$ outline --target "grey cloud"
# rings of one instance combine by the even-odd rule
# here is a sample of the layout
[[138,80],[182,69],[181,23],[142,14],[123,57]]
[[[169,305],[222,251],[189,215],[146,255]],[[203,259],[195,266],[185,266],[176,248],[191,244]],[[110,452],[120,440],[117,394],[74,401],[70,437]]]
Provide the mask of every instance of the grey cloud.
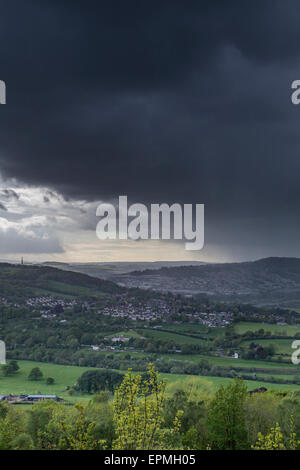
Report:
[[44,254],[57,253],[63,253],[64,250],[59,241],[56,237],[44,239],[45,238],[32,238],[24,236],[20,233],[15,230],[11,229],[6,232],[2,232],[0,229],[0,253],[3,254],[28,253],[33,254],[46,253]]
[[[247,0],[207,0],[186,3],[181,1],[121,2],[46,1],[39,5],[34,1],[12,0],[1,8],[0,33],[1,78],[7,81],[8,105],[0,107],[0,171],[7,177],[14,177],[26,183],[51,188],[45,198],[56,198],[55,189],[63,194],[66,202],[76,199],[96,200],[113,198],[126,193],[132,202],[197,202],[206,204],[208,237],[215,241],[214,233],[221,235],[225,227],[221,220],[233,221],[262,216],[270,229],[260,233],[261,244],[269,247],[271,228],[286,215],[298,226],[300,151],[299,129],[300,109],[292,106],[290,100],[290,83],[298,78],[300,32],[298,21],[300,6],[297,0]],[[238,246],[243,232],[238,221],[227,242]],[[288,245],[292,235],[287,233],[282,243]],[[88,216],[83,223],[90,227],[92,218]]]

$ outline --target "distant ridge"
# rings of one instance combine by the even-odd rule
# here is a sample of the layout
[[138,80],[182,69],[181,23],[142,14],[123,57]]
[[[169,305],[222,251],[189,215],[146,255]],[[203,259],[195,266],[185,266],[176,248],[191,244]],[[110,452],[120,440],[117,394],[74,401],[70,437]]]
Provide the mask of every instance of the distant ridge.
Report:
[[93,297],[102,296],[103,294],[120,293],[125,292],[122,288],[111,281],[107,280],[102,280],[80,273],[58,269],[54,267],[35,265],[28,265],[0,263],[0,296],[10,300],[13,299],[17,301],[22,300],[31,296],[44,295],[81,297]]
[[[54,266],[49,266],[47,262],[41,265],[33,264],[24,266],[5,263],[0,264],[0,295],[20,296],[38,292],[70,293],[75,296],[81,293],[93,295],[98,292],[118,292],[125,288],[153,289],[162,292],[171,292],[186,295],[205,295],[219,301],[249,303],[300,308],[300,258],[289,258],[271,257],[254,261],[235,263],[198,264],[179,266],[171,262],[162,266],[158,263],[65,263],[55,262]],[[79,290],[76,286],[81,286]]]
[[83,273],[101,279],[107,279],[114,280],[114,276],[122,274],[129,273],[133,271],[140,271],[148,269],[152,270],[164,267],[176,267],[184,265],[190,265],[197,266],[205,264],[205,263],[198,261],[165,261],[143,262],[92,262],[86,263],[70,262],[68,263],[47,261],[39,264],[41,266],[52,266],[60,269]]
[[133,287],[137,285],[143,288],[151,288],[163,291],[179,292],[185,294],[204,294],[224,300],[248,301],[262,303],[286,304],[290,302],[300,304],[300,258],[269,257],[255,261],[236,263],[221,263],[198,266],[164,267],[154,270],[135,271],[118,277],[118,281],[124,285]]

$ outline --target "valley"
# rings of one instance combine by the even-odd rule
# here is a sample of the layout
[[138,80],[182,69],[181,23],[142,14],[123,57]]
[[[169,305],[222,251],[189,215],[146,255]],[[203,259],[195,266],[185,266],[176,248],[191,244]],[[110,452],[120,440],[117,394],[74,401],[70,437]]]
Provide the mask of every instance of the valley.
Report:
[[[144,372],[150,362],[170,383],[195,378],[200,382],[215,384],[226,383],[234,377],[239,377],[245,380],[249,389],[264,385],[267,389],[298,390],[300,383],[300,368],[291,362],[292,342],[300,336],[300,315],[297,309],[246,304],[235,301],[224,302],[205,296],[188,296],[142,289],[122,287],[110,281],[47,266],[24,266],[1,264],[0,269],[0,337],[6,344],[8,361],[15,360],[24,365],[14,377],[2,377],[0,384],[0,395],[6,393],[46,391],[58,393],[71,401],[85,399],[82,395],[62,389],[62,385],[72,387],[83,371],[91,369],[105,369],[123,372],[130,368],[136,372]],[[54,388],[41,381],[37,384],[23,383],[27,373],[26,364],[39,363],[45,372],[44,376],[61,370],[65,381],[61,382],[59,374]]]

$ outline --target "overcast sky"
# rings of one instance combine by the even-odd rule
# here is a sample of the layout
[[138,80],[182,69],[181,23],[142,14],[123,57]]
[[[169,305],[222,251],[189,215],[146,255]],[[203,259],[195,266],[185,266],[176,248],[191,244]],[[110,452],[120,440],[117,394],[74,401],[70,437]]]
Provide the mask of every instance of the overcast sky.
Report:
[[[0,16],[0,78],[7,84],[7,105],[0,107],[0,258],[48,259],[83,261],[189,259],[216,261],[245,260],[271,256],[300,256],[300,108],[291,104],[291,82],[300,78],[300,5],[298,0],[266,0],[136,1],[22,0],[2,2]],[[205,203],[205,249],[199,252],[187,253],[181,243],[151,242],[100,242],[95,235],[96,221],[95,212],[98,201],[111,201],[124,194],[132,201],[148,204],[160,202]]]

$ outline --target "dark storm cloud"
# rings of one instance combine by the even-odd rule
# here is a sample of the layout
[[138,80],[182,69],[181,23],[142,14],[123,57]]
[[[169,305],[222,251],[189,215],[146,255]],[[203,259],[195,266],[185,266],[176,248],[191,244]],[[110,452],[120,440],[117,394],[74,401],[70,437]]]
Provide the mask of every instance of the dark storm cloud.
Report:
[[0,108],[0,169],[5,176],[58,189],[66,196],[91,199],[113,198],[120,194],[127,194],[130,199],[148,202],[165,201],[199,202],[206,204],[211,218],[261,215],[268,216],[293,213],[300,204],[298,176],[300,170],[299,143],[300,110],[292,106],[290,100],[290,85],[300,71],[298,15],[300,8],[298,0],[226,0],[185,2],[179,1],[126,2],[72,1],[12,1],[1,7],[0,34],[1,78],[7,82],[7,105]]

